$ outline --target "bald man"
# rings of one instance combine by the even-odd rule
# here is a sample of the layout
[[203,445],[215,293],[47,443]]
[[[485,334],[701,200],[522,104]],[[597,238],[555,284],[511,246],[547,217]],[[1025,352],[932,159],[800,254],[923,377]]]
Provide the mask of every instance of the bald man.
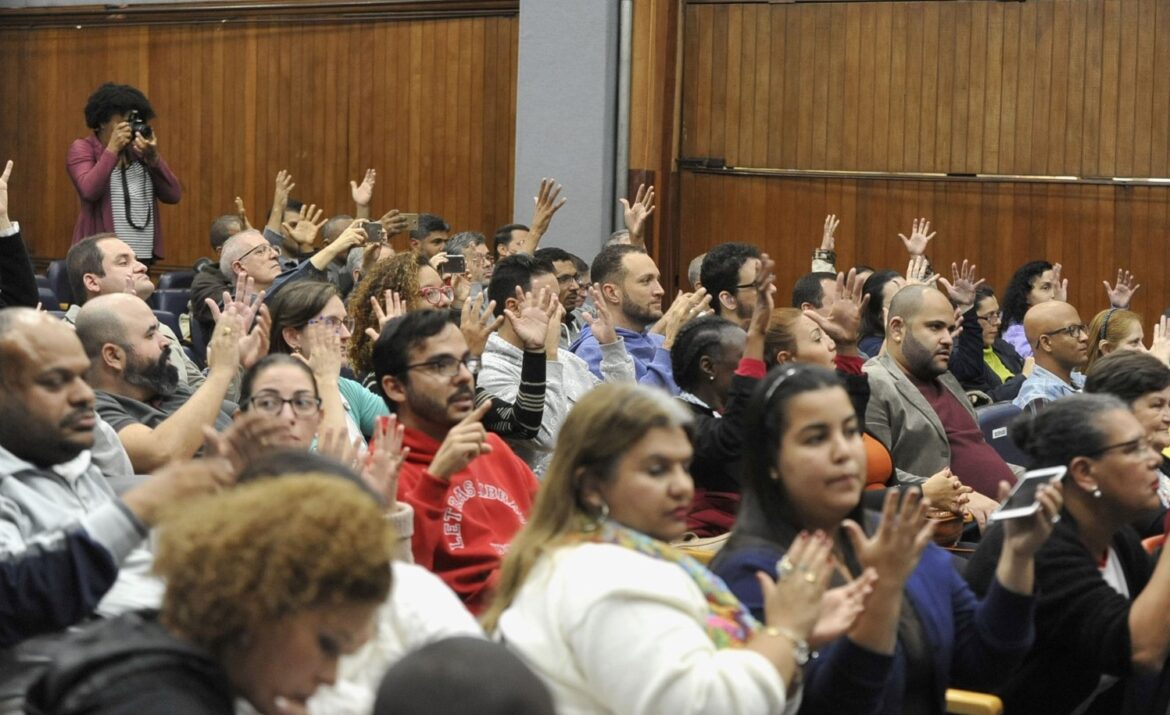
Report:
[[1084,376],[1076,371],[1084,368],[1088,357],[1088,337],[1086,327],[1074,307],[1063,301],[1048,301],[1034,306],[1027,311],[1024,320],[1025,335],[1033,351],[1035,366],[1032,373],[1023,383],[1013,403],[1022,409],[1033,411],[1052,401],[1080,392],[1085,380]]
[[867,429],[890,450],[900,483],[922,483],[927,478],[948,468],[966,485],[975,488],[968,506],[981,518],[994,506],[1000,480],[1016,482],[1012,468],[985,442],[963,388],[948,370],[953,346],[954,310],[946,296],[932,286],[910,285],[897,292],[888,310],[886,353],[865,363],[871,393],[865,416]]
[[160,331],[157,319],[147,304],[135,296],[125,293],[100,296],[87,302],[77,314],[76,331],[90,363],[87,379],[96,391],[96,411],[114,428],[137,474],[148,473],[175,459],[190,459],[201,449],[204,439],[202,430],[206,425],[222,431],[229,425],[237,406],[225,400],[239,361],[239,335],[243,326],[234,312],[225,313],[217,324],[208,347],[208,373],[203,384],[194,390],[180,383],[168,352],[173,348]]
[[7,645],[35,633],[63,628],[91,614],[95,607],[103,615],[159,606],[163,585],[151,575],[152,555],[141,545],[159,507],[176,497],[211,488],[210,482],[168,476],[148,481],[117,498],[109,485],[108,474],[93,458],[94,449],[106,441],[118,441],[94,413],[95,394],[84,378],[91,364],[71,327],[48,314],[25,308],[0,309],[0,645]]

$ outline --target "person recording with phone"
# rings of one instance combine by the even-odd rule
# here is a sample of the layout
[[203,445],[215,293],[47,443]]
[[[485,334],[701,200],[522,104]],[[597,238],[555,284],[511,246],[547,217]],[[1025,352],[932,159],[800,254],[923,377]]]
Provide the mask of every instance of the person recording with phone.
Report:
[[93,132],[90,136],[75,140],[68,151],[66,168],[77,191],[81,204],[72,239],[73,245],[86,237],[101,233],[114,233],[132,247],[138,260],[148,264],[163,256],[162,233],[158,216],[158,201],[175,205],[181,198],[181,185],[159,152],[157,135],[149,123],[156,115],[149,101],[141,91],[129,85],[105,83],[89,97],[84,112],[87,125]]
[[[1152,689],[1170,651],[1170,549],[1151,561],[1130,522],[1159,507],[1159,454],[1152,446],[1145,427],[1124,403],[1110,395],[1082,394],[1056,400],[1034,415],[1024,415],[1011,426],[1011,437],[1033,460],[1032,468],[1064,467],[1064,503],[1052,535],[1035,555],[1036,607],[1034,648],[998,691],[1007,713],[1058,714],[1150,713],[1167,711],[1164,699],[1160,710],[1152,706]],[[1004,530],[995,525],[986,532],[964,575],[976,593],[988,590],[1004,539]]]

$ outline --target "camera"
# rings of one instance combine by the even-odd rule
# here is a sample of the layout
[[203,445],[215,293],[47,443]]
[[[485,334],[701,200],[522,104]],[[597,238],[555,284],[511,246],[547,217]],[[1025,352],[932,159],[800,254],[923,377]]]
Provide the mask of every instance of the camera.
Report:
[[127,121],[129,122],[133,136],[141,136],[145,139],[150,140],[153,136],[153,131],[150,125],[140,117],[138,110],[131,110],[127,117]]

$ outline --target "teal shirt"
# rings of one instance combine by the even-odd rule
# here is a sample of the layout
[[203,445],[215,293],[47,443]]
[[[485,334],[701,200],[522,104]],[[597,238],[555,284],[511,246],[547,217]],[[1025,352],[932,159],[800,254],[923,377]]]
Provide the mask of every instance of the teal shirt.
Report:
[[340,378],[339,387],[343,399],[347,406],[347,421],[356,426],[364,438],[369,441],[374,432],[376,424],[376,419],[380,416],[387,416],[391,414],[383,399],[352,379]]

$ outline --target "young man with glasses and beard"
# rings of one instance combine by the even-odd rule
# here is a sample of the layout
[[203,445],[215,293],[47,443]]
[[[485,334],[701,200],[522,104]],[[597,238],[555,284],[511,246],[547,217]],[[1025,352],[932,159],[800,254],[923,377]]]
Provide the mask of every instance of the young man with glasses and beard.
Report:
[[222,315],[209,342],[208,372],[205,381],[195,390],[179,383],[177,371],[169,362],[171,346],[159,329],[159,323],[148,305],[139,298],[129,294],[109,294],[89,300],[77,314],[76,331],[91,362],[88,380],[97,394],[96,412],[117,432],[137,474],[148,473],[172,460],[191,458],[203,447],[203,426],[226,429],[237,406],[224,398],[237,372],[243,322],[233,308]]
[[503,554],[513,537],[525,523],[539,485],[532,471],[496,434],[486,431],[481,421],[491,403],[475,407],[475,378],[480,361],[472,356],[461,332],[442,311],[413,311],[384,325],[373,351],[373,362],[378,385],[405,429],[403,445],[410,450],[399,473],[399,499],[413,506],[415,519],[412,547],[415,562],[440,576],[475,615],[485,607],[497,581]]

